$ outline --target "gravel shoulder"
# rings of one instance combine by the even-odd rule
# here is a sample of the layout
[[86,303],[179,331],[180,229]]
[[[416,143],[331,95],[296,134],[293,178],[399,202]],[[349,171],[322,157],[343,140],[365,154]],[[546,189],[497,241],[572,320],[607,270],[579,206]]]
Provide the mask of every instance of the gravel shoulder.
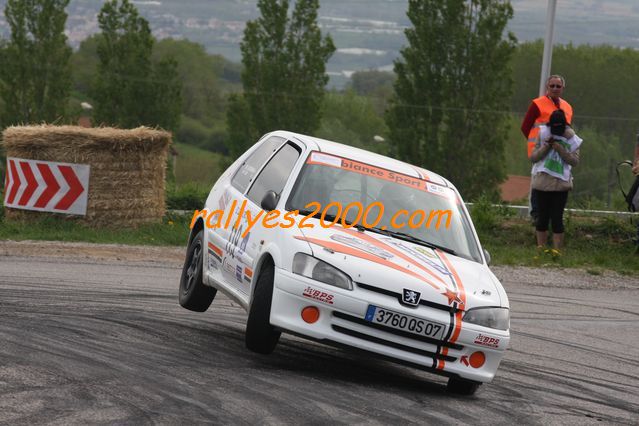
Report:
[[[76,261],[80,263],[111,263],[126,264],[130,263],[143,264],[161,264],[165,266],[181,267],[184,261],[185,247],[173,246],[142,246],[115,244],[103,244],[49,241],[23,241],[1,240],[0,245],[0,256],[34,257],[43,258],[63,258],[67,261]],[[619,274],[613,271],[600,271],[593,273],[583,269],[560,268],[551,265],[545,267],[502,266],[497,265],[491,267],[496,276],[504,283],[508,282],[522,284],[532,287],[547,287],[577,289],[608,289],[612,290],[631,289],[639,289],[639,277]]]

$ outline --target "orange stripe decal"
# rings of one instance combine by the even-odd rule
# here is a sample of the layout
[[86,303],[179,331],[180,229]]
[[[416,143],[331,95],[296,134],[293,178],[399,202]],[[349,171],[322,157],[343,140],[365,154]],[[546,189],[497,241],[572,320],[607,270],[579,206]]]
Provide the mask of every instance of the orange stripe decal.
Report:
[[374,255],[358,249],[334,242],[310,237],[295,236],[296,239],[301,240],[327,248],[337,252],[346,254],[361,258],[369,261],[383,265],[407,274],[416,278],[428,284],[437,290],[439,287],[426,279],[426,278],[408,269]]
[[364,240],[371,243],[379,248],[386,250],[399,257],[422,270],[430,275],[445,287],[446,287],[446,283],[442,279],[429,269],[417,262],[412,258],[394,247],[388,245],[365,233],[340,227],[335,227],[335,229],[349,234],[353,236]]
[[[435,367],[439,370],[443,370],[445,366],[445,361],[440,359],[438,360],[437,361],[437,367]],[[448,348],[444,347],[442,351],[442,356],[446,356],[448,352]]]
[[221,257],[223,252],[222,251],[221,249],[214,245],[210,242],[208,242],[208,247],[214,251],[217,254]]
[[252,277],[253,273],[249,268],[245,267],[244,270],[245,275],[249,277]]
[[[448,269],[452,274],[458,286],[458,300],[459,304],[466,305],[466,295],[464,287],[462,282],[457,272],[452,265],[446,255],[442,251],[438,250],[438,254],[439,254],[446,265]],[[455,315],[455,329],[451,338],[449,341],[452,343],[456,342],[461,330],[462,324],[462,311],[458,310]]]

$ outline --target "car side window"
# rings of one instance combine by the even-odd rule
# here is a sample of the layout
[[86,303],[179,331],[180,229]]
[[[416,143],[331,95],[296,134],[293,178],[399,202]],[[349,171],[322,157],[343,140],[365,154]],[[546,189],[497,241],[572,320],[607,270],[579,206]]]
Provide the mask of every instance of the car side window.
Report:
[[267,191],[271,190],[280,195],[300,155],[300,150],[290,143],[288,143],[281,148],[272,158],[263,169],[251,187],[247,195],[248,198],[259,206],[263,198]]
[[274,152],[285,142],[284,138],[274,136],[269,138],[260,145],[240,166],[231,180],[231,183],[239,192],[244,193],[254,179],[257,173],[262,166],[271,155]]

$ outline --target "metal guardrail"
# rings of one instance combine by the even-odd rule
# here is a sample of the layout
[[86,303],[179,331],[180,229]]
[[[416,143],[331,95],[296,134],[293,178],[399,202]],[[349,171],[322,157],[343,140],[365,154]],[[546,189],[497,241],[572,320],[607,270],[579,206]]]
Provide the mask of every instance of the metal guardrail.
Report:
[[[639,218],[639,212],[606,211],[604,210],[596,210],[576,209],[568,208],[564,211],[576,214],[590,216],[606,216],[635,218]],[[529,216],[529,207],[527,206],[492,204],[493,207],[500,208],[507,208],[516,210],[518,216],[525,218]],[[474,203],[465,203],[468,208],[470,209]]]

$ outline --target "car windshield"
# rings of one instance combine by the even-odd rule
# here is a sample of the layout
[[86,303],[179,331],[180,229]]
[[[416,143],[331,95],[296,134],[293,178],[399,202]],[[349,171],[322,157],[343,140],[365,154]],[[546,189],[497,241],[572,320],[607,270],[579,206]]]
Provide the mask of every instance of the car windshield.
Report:
[[318,218],[327,206],[325,217],[327,223],[331,222],[330,218],[345,213],[346,223],[371,227],[369,231],[391,236],[434,248],[438,248],[461,257],[481,262],[478,246],[470,226],[470,222],[461,206],[462,202],[453,189],[429,181],[391,171],[349,159],[312,151],[297,179],[293,191],[286,204],[286,209],[307,213],[320,207],[320,212],[313,217]]

